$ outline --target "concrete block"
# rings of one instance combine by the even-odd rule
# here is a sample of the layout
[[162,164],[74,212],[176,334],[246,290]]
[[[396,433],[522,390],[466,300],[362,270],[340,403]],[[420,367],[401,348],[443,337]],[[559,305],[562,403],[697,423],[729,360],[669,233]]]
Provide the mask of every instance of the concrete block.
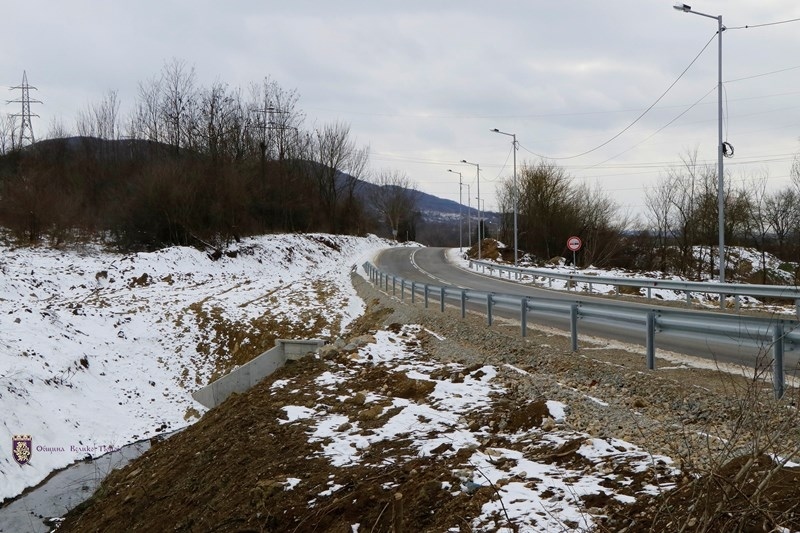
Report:
[[276,342],[276,346],[226,375],[191,394],[193,398],[206,407],[213,408],[220,404],[233,393],[243,393],[285,364],[287,360],[296,360],[314,352],[325,343],[320,339],[303,340],[293,340],[281,339]]

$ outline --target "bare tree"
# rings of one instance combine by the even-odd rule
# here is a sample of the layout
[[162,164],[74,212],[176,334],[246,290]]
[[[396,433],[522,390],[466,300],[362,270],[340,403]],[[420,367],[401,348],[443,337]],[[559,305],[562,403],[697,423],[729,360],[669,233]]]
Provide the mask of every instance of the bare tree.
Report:
[[296,150],[300,129],[304,120],[304,114],[297,109],[299,97],[296,91],[285,90],[276,82],[267,77],[259,84],[250,85],[251,101],[249,105],[250,123],[253,138],[257,141],[261,156],[265,159],[282,161],[288,157]]
[[70,133],[60,118],[52,118],[46,137],[50,139],[66,138],[66,137],[70,136]]
[[574,200],[577,206],[576,213],[580,224],[578,232],[585,242],[583,249],[585,263],[589,265],[601,265],[611,260],[623,246],[622,233],[629,223],[628,217],[618,217],[618,206],[599,185],[594,188],[584,185],[575,189]]
[[337,122],[325,126],[320,130],[315,130],[312,145],[312,160],[316,163],[313,173],[317,183],[320,200],[326,219],[328,230],[334,232],[341,231],[342,227],[338,211],[342,198],[353,201],[358,179],[366,169],[369,151],[368,147],[358,148],[350,136],[350,127],[343,123]]
[[120,136],[120,121],[119,112],[120,104],[116,90],[109,90],[99,103],[92,104],[88,104],[84,110],[79,111],[76,121],[76,127],[79,135],[87,137],[95,137],[110,140],[117,140]]
[[646,197],[647,219],[652,230],[659,257],[658,268],[664,273],[669,272],[669,252],[670,238],[673,233],[672,225],[673,219],[672,211],[675,200],[673,196],[678,192],[671,184],[669,180],[662,179],[656,186],[646,191]]
[[157,77],[139,84],[138,98],[136,103],[136,107],[133,115],[129,122],[128,129],[128,135],[133,138],[142,138],[150,141],[157,142],[164,140],[163,126],[161,121],[160,104],[162,97],[162,80]]
[[194,67],[188,67],[185,61],[174,59],[164,65],[162,70],[160,110],[165,131],[165,141],[177,149],[191,144],[192,120],[196,105],[195,72]]
[[752,182],[748,188],[746,196],[748,216],[746,228],[746,232],[752,241],[757,250],[761,252],[761,283],[767,283],[766,258],[766,242],[768,237],[773,229],[771,222],[771,217],[768,216],[769,206],[769,198],[766,191],[768,176],[765,174],[758,179]]
[[373,206],[378,212],[389,227],[393,238],[397,241],[399,228],[404,219],[408,218],[416,211],[419,195],[416,186],[405,173],[398,171],[386,170],[379,173],[372,183],[376,186],[371,199]]
[[523,224],[520,230],[520,247],[549,258],[561,253],[564,249],[567,237],[579,229],[576,224],[571,179],[563,169],[544,160],[535,165],[524,163],[518,173],[519,199],[519,210]]
[[792,233],[797,231],[800,224],[800,197],[795,189],[791,187],[787,187],[768,196],[765,202],[765,215],[777,241],[777,248],[778,254],[781,258],[786,259],[788,252],[787,246]]
[[0,155],[10,152],[14,147],[14,133],[16,129],[16,117],[8,114],[0,115]]
[[213,162],[217,162],[222,159],[235,160],[241,158],[244,152],[243,142],[244,112],[240,96],[238,91],[230,91],[224,83],[216,82],[210,88],[199,91],[197,115],[195,119],[194,132],[191,137],[195,142],[194,148],[208,154]]

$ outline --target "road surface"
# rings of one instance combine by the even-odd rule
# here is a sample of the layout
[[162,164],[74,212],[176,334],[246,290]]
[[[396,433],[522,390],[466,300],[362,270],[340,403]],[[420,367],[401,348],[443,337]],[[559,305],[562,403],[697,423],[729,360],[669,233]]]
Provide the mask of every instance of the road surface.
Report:
[[[554,291],[487,276],[458,267],[447,260],[445,248],[415,248],[400,247],[383,250],[375,259],[376,267],[411,281],[439,286],[449,286],[478,291],[575,302],[592,300],[596,297],[562,291]],[[700,335],[689,337],[679,333],[667,332],[656,332],[656,356],[659,349],[750,367],[771,363],[771,355],[768,350],[769,346],[756,347],[733,338],[723,342]],[[588,318],[582,318],[578,325],[579,336],[588,335],[644,346],[646,341],[644,327],[639,324],[626,325],[616,321]],[[545,313],[528,312],[528,325],[537,323],[569,331],[569,318]],[[794,375],[798,365],[798,350],[787,351],[783,362],[786,375]],[[638,303],[615,300],[616,304],[632,309],[660,309],[651,300]],[[494,314],[506,318],[519,320],[519,311],[504,311],[497,309]],[[469,308],[485,313],[485,305],[474,303]],[[700,316],[708,316],[710,312],[692,311]]]

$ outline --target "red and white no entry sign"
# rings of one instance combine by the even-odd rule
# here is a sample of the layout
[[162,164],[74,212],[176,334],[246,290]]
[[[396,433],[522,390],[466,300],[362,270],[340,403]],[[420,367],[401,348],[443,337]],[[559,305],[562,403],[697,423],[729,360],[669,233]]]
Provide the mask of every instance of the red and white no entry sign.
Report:
[[577,236],[570,236],[567,241],[567,248],[571,251],[575,252],[581,249],[582,245],[582,240]]

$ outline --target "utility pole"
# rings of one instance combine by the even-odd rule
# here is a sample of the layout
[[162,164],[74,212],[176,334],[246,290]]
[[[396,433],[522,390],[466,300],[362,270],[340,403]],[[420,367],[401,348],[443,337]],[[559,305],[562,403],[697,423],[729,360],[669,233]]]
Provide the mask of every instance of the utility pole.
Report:
[[462,173],[453,170],[448,168],[448,172],[455,173],[459,175],[459,253],[463,255],[463,230],[463,209],[462,192],[463,188]]
[[[266,153],[268,146],[267,132],[277,130],[282,131],[290,128],[276,122],[275,117],[277,115],[287,114],[288,112],[272,106],[268,106],[263,109],[259,109],[253,110],[253,113],[260,115],[259,124],[261,132],[260,146],[262,153],[262,163],[266,157]],[[278,158],[283,159],[283,149],[279,148]]]
[[472,245],[471,236],[471,212],[470,189],[470,184],[463,184],[468,189],[467,196],[467,218],[468,226],[467,230],[468,236],[468,246],[471,250]]
[[482,255],[481,244],[482,237],[481,233],[482,229],[482,221],[480,197],[480,167],[478,163],[472,163],[465,160],[461,160],[461,163],[472,165],[476,167],[477,181],[478,220],[478,260],[482,259]]
[[22,85],[9,88],[12,90],[21,90],[22,94],[20,99],[7,101],[7,103],[21,103],[22,107],[21,113],[15,114],[11,114],[12,117],[20,117],[21,121],[18,140],[12,134],[12,149],[21,148],[26,138],[32,145],[35,141],[35,139],[31,121],[32,117],[39,117],[39,115],[31,113],[30,103],[42,103],[40,100],[30,100],[30,89],[37,90],[37,88],[29,85],[27,79],[26,71],[23,71]]

